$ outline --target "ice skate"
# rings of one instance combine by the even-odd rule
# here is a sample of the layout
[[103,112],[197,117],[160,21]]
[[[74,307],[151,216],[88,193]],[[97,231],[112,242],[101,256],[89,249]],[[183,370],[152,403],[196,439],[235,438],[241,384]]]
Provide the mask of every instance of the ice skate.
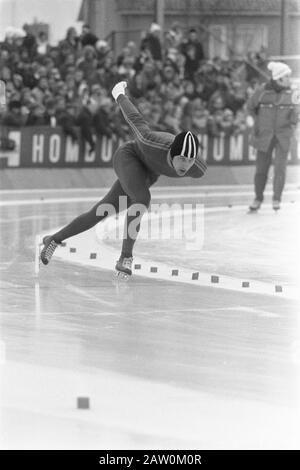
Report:
[[40,254],[40,259],[43,264],[46,265],[49,263],[53,255],[55,250],[60,244],[60,243],[55,242],[55,240],[50,236],[46,236],[43,238],[42,245],[43,247]]
[[280,208],[280,201],[276,200],[273,200],[272,206],[274,211],[278,211]]
[[115,277],[121,280],[128,280],[129,278],[132,274],[132,266],[133,258],[131,257],[120,257],[120,258],[117,262],[115,268],[116,269],[115,273]]
[[259,210],[261,206],[262,202],[256,199],[254,199],[254,201],[250,204],[249,209],[250,212],[255,212]]

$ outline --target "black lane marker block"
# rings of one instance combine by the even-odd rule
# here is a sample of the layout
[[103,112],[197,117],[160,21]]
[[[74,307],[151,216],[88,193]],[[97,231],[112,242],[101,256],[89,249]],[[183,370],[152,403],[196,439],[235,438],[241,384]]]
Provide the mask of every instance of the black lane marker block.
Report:
[[219,276],[212,275],[211,278],[211,282],[214,283],[219,283]]
[[242,283],[242,287],[247,288],[251,285],[250,284],[248,281],[243,281]]
[[151,267],[150,270],[150,272],[156,273],[158,270],[158,268],[156,267]]
[[197,272],[195,273],[193,273],[192,276],[192,280],[198,280],[199,276],[199,273]]
[[275,292],[282,292],[283,288],[282,290],[282,286],[278,285],[276,285],[275,288]]
[[76,248],[70,248],[70,252],[73,253],[77,252],[76,251]]
[[178,276],[179,271],[177,269],[173,269],[175,270],[172,270],[172,276]]
[[61,245],[63,247],[67,246],[66,245],[66,242],[62,242]]
[[139,270],[137,269],[141,269],[141,264],[135,264],[134,267],[134,269]]
[[89,409],[90,407],[89,397],[77,397],[77,408],[80,409]]
[[91,253],[90,255],[90,259],[96,259],[97,258],[97,254],[95,253]]

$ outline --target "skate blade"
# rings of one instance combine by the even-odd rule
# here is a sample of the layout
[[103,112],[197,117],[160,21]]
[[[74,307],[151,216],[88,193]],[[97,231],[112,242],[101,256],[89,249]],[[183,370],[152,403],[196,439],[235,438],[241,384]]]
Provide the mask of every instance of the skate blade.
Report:
[[40,238],[41,237],[36,237],[35,252],[35,264],[34,271],[36,276],[38,276],[40,271],[41,265],[41,257],[40,257],[43,245],[43,243]]
[[127,282],[130,278],[131,276],[128,274],[124,272],[120,271],[115,271],[114,275],[114,279],[118,281],[120,281]]

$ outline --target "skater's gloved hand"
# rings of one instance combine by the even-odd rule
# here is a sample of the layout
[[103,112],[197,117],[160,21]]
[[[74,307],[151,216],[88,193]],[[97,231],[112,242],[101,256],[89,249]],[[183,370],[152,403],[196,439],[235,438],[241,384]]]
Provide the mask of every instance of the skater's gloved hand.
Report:
[[125,95],[125,91],[127,87],[127,83],[126,81],[122,81],[118,83],[117,83],[112,90],[112,92],[111,92],[114,99],[117,100],[117,99],[121,94]]

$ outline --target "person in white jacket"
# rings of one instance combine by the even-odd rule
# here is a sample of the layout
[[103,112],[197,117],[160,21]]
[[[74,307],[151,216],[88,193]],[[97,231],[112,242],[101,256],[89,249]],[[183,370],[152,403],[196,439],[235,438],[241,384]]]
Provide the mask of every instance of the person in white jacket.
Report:
[[274,167],[273,190],[273,206],[274,210],[280,209],[281,198],[284,187],[288,154],[290,147],[292,137],[296,126],[299,121],[299,104],[290,86],[291,69],[288,65],[280,62],[270,62],[267,67],[271,72],[271,77],[270,81],[258,87],[247,103],[248,110],[254,121],[252,144],[257,150],[256,165],[256,170],[254,179],[255,193],[255,198],[249,208],[252,211],[257,211],[260,207],[263,201],[264,195],[264,191],[270,166],[272,162],[272,155],[275,150]]

